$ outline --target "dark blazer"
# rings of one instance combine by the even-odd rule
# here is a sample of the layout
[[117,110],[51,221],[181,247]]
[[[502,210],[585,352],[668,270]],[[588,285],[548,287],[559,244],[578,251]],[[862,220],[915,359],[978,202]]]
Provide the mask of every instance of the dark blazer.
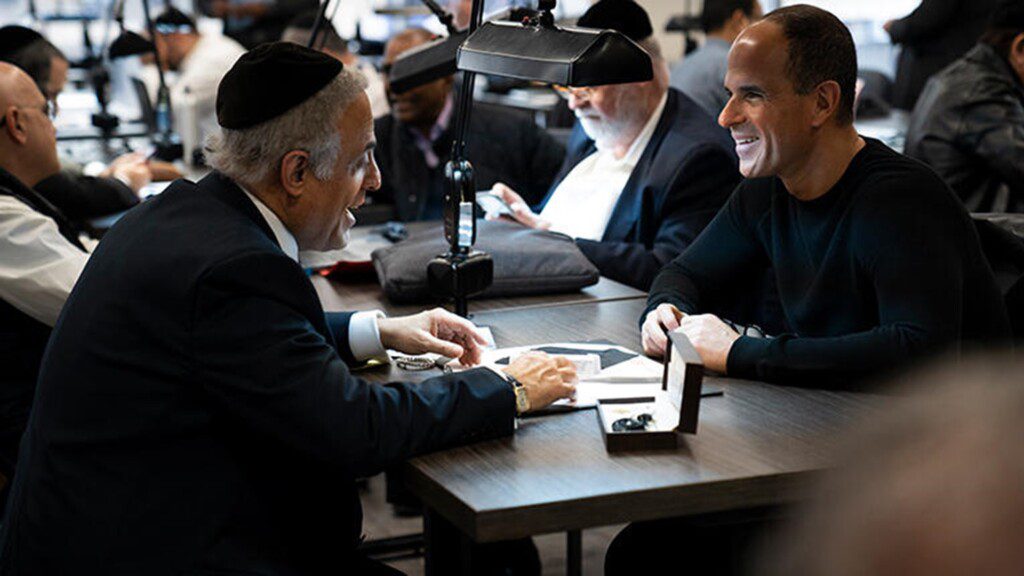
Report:
[[[733,142],[727,131],[721,127],[689,97],[674,89],[669,89],[666,105],[652,137],[626,184],[612,214],[601,241],[578,239],[577,244],[604,276],[646,291],[661,267],[683,251],[713,218],[741,179]],[[551,197],[565,176],[582,160],[597,150],[578,122],[570,137],[565,162],[543,202],[534,209],[539,212]]]
[[325,314],[302,268],[279,249],[266,222],[237,186],[216,172],[196,184],[180,179],[161,195],[128,213],[110,230],[90,260],[59,318],[43,361],[37,392],[0,538],[0,574],[344,574],[360,534],[361,512],[354,481],[410,456],[447,445],[512,433],[515,410],[511,386],[485,368],[437,378],[418,384],[371,385],[352,376],[341,356],[350,355],[346,342],[349,314]]
[[[558,171],[565,154],[564,148],[528,117],[493,106],[474,105],[467,134],[467,157],[473,165],[477,190],[488,189],[500,181],[519,191],[528,202],[535,203],[543,197]],[[441,163],[435,168],[429,168],[408,127],[389,114],[375,121],[376,150],[375,155],[382,177],[381,189],[370,195],[374,202],[394,205],[396,219],[403,221],[439,219],[443,213],[443,195],[448,183],[444,176],[444,165],[450,158],[455,118],[453,114],[450,125],[433,147]]]
[[922,0],[921,4],[909,15],[894,22],[888,33],[893,43],[903,45],[897,64],[896,78],[893,89],[893,106],[908,111],[912,110],[928,79],[968,51],[980,37],[996,4],[996,0]]

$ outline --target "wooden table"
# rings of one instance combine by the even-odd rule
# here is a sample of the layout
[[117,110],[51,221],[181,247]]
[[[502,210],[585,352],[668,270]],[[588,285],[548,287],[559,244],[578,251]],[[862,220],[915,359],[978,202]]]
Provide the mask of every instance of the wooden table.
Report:
[[[709,377],[705,380],[723,386],[725,395],[703,399],[698,435],[685,437],[677,449],[609,455],[604,447],[594,410],[524,419],[514,437],[448,450],[410,460],[406,468],[407,482],[432,513],[437,513],[474,541],[485,542],[570,530],[570,549],[581,528],[625,522],[721,511],[790,502],[800,497],[808,475],[830,465],[838,431],[876,401],[870,395],[792,388],[734,379]],[[644,300],[624,300],[591,304],[479,313],[475,322],[492,327],[498,346],[604,338],[635,349],[639,347],[638,318],[644,307]],[[394,368],[370,376],[374,379],[416,379],[422,376]]]

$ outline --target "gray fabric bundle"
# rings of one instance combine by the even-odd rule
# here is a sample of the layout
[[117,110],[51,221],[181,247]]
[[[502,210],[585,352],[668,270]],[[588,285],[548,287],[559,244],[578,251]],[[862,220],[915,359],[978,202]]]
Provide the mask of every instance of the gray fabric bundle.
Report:
[[[596,267],[584,256],[570,237],[556,232],[534,230],[512,222],[479,220],[476,248],[490,254],[494,262],[494,283],[480,297],[490,297],[558,293],[575,291],[598,282],[599,273]],[[371,256],[381,285],[390,301],[412,303],[438,301],[439,297],[430,293],[427,283],[427,263],[447,251],[448,246],[443,236],[442,227],[440,223],[435,227],[415,233],[405,240],[392,246],[375,250]]]

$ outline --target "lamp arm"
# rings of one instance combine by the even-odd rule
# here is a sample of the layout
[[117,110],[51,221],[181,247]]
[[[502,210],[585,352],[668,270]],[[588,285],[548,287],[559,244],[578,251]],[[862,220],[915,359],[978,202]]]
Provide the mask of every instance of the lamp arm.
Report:
[[438,19],[445,27],[450,36],[460,32],[454,23],[454,17],[452,13],[445,10],[434,0],[420,0]]
[[307,45],[308,48],[314,48],[315,46],[316,39],[324,25],[326,12],[330,0],[324,0],[319,6],[310,35]]

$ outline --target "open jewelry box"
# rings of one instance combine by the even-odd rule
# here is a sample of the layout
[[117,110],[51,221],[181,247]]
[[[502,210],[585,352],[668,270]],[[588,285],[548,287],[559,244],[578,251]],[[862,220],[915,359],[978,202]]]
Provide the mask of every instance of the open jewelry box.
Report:
[[598,399],[597,413],[607,451],[612,452],[643,449],[676,448],[678,433],[696,434],[703,377],[703,364],[699,355],[683,332],[670,332],[662,380],[661,390],[654,396],[622,398]]

